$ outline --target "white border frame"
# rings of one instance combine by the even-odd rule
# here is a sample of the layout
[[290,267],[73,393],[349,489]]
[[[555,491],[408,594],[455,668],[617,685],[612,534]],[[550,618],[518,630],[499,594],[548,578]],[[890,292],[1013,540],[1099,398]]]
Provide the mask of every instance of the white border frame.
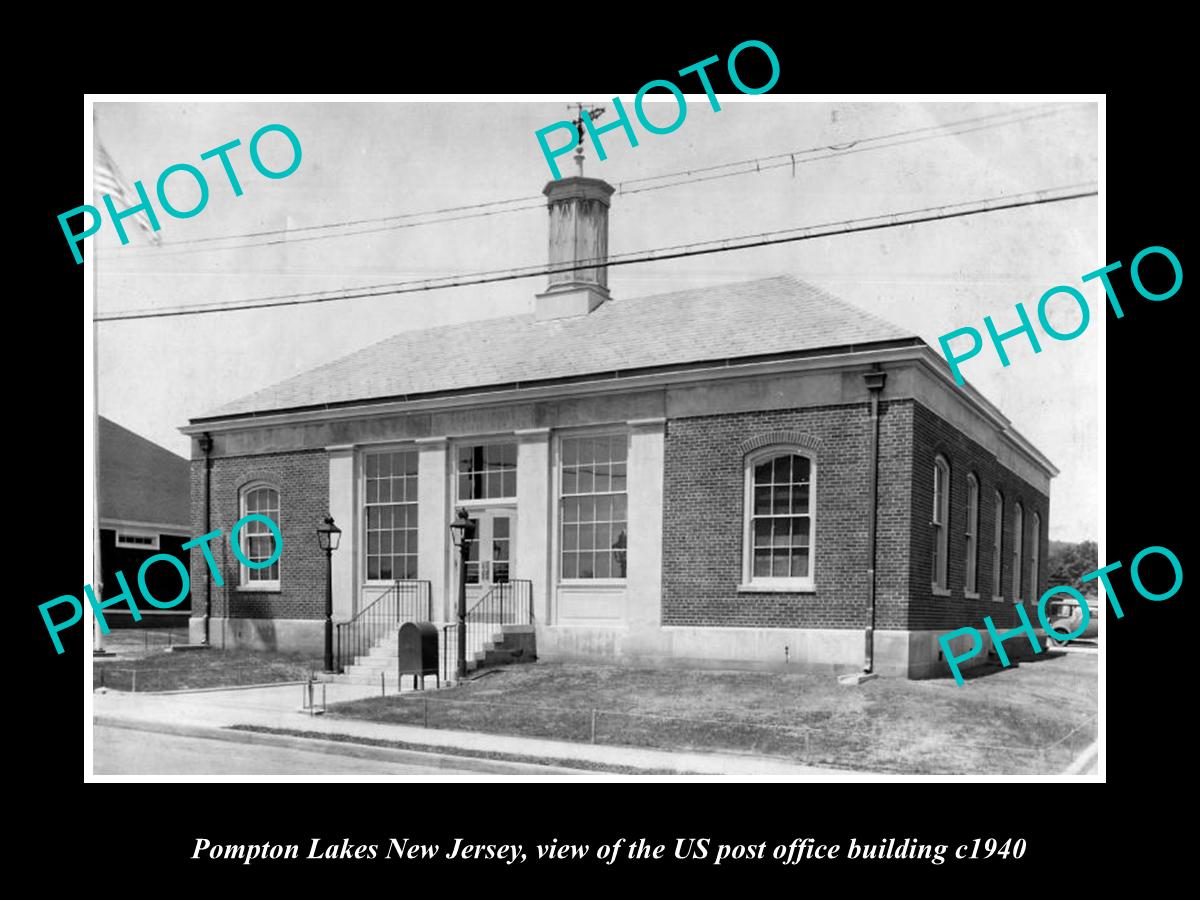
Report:
[[[1107,200],[1106,95],[1094,93],[999,93],[831,93],[809,94],[717,95],[721,104],[752,103],[785,103],[1056,102],[1096,103],[1097,107],[1098,196],[1097,201],[1097,256],[1101,265],[1107,262],[1106,204]],[[300,95],[260,92],[243,94],[87,93],[83,99],[84,154],[81,163],[84,197],[93,197],[93,107],[96,102],[401,102],[498,103],[496,95],[352,94]],[[85,253],[84,264],[84,511],[84,569],[80,583],[90,584],[97,575],[96,441],[95,262],[94,253]],[[816,772],[795,780],[828,782],[985,783],[1106,783],[1106,604],[1100,602],[1098,728],[1097,771],[1092,775],[936,775]],[[347,777],[294,775],[214,776],[95,775],[93,771],[93,690],[91,646],[100,646],[93,610],[85,602],[83,626],[76,634],[84,650],[82,657],[84,704],[84,783],[264,783],[345,782]],[[1107,559],[1106,496],[1106,316],[1097,316],[1097,448],[1098,554],[1101,561]],[[503,102],[610,103],[611,96],[584,92],[580,95],[559,93],[505,95]],[[521,778],[461,775],[409,776],[406,781],[457,782],[517,781]],[[546,782],[629,782],[631,777],[591,772],[581,776],[544,776]],[[638,776],[639,782],[707,782],[713,779],[700,776]],[[1091,286],[1091,298],[1102,308],[1106,301],[1102,285]],[[363,776],[348,780],[363,782],[395,782],[398,778]],[[684,94],[689,104],[703,105],[708,100],[704,94]],[[551,585],[556,585],[557,569],[551,572]],[[557,483],[552,494],[557,503]]]

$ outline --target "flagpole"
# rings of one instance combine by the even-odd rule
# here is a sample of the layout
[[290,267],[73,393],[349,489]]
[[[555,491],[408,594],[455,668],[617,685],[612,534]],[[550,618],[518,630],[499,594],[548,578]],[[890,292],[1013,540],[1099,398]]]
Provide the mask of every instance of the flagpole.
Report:
[[[93,314],[92,330],[93,334],[92,346],[93,350],[92,366],[93,374],[92,397],[92,432],[93,436],[92,475],[93,566],[92,585],[96,596],[104,598],[103,572],[98,497],[100,488],[98,479],[99,471],[100,438],[98,416],[98,386],[99,326]],[[108,657],[116,655],[105,648],[105,636],[99,626],[99,620],[93,613],[93,657]],[[86,260],[93,286],[92,296],[95,307],[98,282],[94,252]],[[94,165],[95,150],[93,147],[93,179],[95,178]],[[93,132],[93,141],[98,143],[98,137]]]

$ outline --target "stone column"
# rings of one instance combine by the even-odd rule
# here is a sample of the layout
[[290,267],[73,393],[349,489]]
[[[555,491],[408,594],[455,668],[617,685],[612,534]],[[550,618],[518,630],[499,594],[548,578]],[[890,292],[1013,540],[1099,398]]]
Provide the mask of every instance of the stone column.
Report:
[[447,449],[448,442],[445,436],[417,439],[419,455],[418,470],[418,578],[430,581],[430,586],[434,621],[449,621],[451,599],[447,594],[450,582],[447,576],[450,511]]
[[355,575],[357,555],[361,552],[361,525],[357,511],[355,450],[351,444],[326,447],[329,457],[329,513],[343,533],[338,547],[332,555],[333,619],[335,623],[350,620],[359,607]]
[[628,465],[628,518],[629,526],[627,576],[626,620],[631,640],[636,641],[639,633],[657,632],[661,624],[664,450],[666,421],[663,417],[630,421],[631,435]]
[[515,578],[531,580],[536,617],[540,626],[550,624],[551,525],[553,521],[550,452],[550,428],[518,429],[517,482],[518,500]]

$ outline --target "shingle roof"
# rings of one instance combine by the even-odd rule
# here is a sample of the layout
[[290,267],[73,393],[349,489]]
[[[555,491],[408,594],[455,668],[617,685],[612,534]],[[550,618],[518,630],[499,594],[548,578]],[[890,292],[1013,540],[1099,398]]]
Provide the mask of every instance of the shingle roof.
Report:
[[586,376],[618,371],[913,338],[917,336],[789,275],[739,283],[607,302],[588,315],[537,322],[534,313],[403,332],[354,353],[227,404],[203,417],[207,418],[543,380]]
[[103,417],[99,417],[97,482],[99,517],[103,520],[117,520],[172,525],[190,531],[189,461]]

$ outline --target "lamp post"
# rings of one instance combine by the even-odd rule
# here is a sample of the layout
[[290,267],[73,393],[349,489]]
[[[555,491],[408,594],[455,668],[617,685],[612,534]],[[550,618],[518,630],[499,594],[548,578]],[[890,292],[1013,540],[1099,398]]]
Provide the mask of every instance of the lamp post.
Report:
[[457,658],[457,676],[459,681],[465,680],[466,673],[466,565],[470,542],[474,539],[474,527],[465,509],[460,507],[456,511],[456,518],[450,525],[453,542],[459,553],[457,612],[458,621]]
[[341,533],[341,529],[335,526],[333,516],[327,515],[324,519],[324,523],[316,529],[320,548],[327,554],[327,587],[324,644],[324,671],[331,674],[334,670],[333,656],[332,589],[332,552],[337,549]]

